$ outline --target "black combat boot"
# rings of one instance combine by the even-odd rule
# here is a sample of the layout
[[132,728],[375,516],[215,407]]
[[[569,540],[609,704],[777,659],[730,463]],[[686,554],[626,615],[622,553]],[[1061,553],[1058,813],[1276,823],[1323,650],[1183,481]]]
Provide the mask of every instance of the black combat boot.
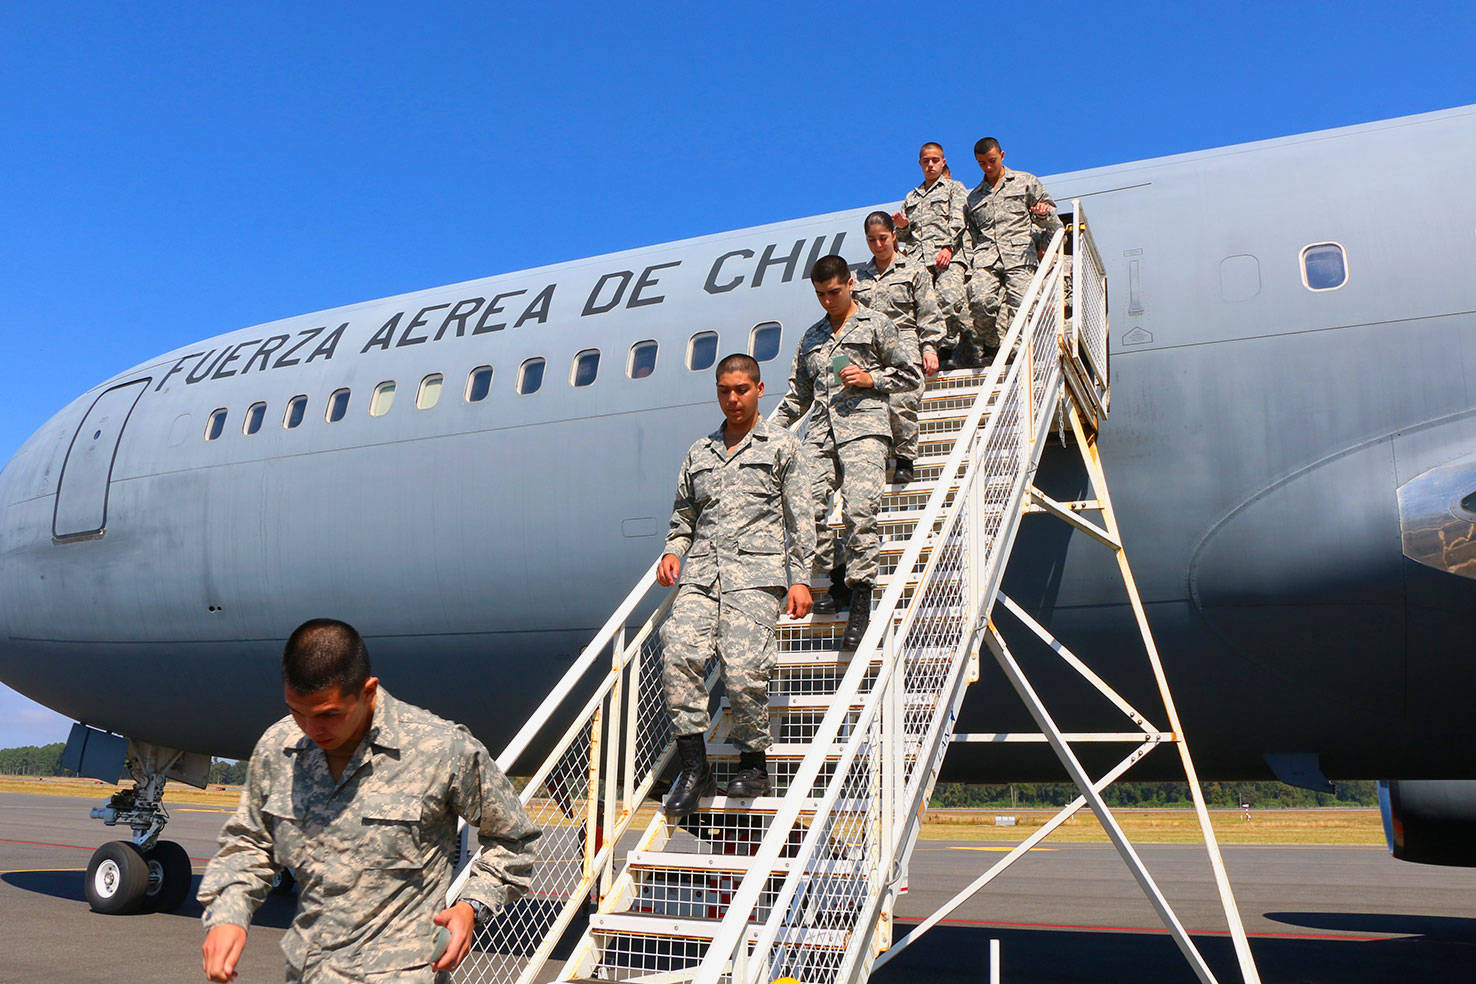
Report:
[[905,485],[915,481],[914,465],[913,461],[909,459],[898,457],[893,472],[892,482],[896,485]]
[[834,569],[830,573],[831,586],[827,594],[814,601],[812,611],[817,614],[826,615],[832,615],[844,610],[850,605],[851,591],[845,584],[845,569],[843,565]]
[[716,781],[707,759],[704,734],[679,736],[676,741],[677,749],[683,771],[674,784],[664,806],[664,810],[667,816],[674,819],[684,817],[695,809],[701,797],[716,795]]
[[980,368],[982,364],[979,350],[971,336],[965,336],[955,349],[953,359],[955,365],[961,369]]
[[868,627],[870,619],[873,584],[866,582],[851,587],[851,604],[848,622],[841,643],[841,651],[853,651],[858,648]]
[[740,755],[737,772],[727,786],[726,793],[727,797],[750,798],[770,795],[772,787],[766,767],[765,753],[761,751],[756,752],[742,751]]

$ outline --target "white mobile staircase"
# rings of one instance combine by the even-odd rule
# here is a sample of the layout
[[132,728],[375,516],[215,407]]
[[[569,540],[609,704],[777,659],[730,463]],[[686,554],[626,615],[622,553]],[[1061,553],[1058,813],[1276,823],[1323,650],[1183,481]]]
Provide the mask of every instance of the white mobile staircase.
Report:
[[[1058,232],[1001,347],[1014,357],[983,371],[947,372],[930,379],[921,417],[922,442],[915,483],[886,491],[879,520],[884,560],[870,629],[854,654],[838,651],[843,618],[780,621],[778,665],[770,684],[774,797],[740,800],[714,796],[681,823],[668,823],[653,792],[674,754],[660,684],[662,654],[657,629],[672,594],[656,586],[654,563],[498,761],[505,770],[563,720],[596,663],[608,657],[608,670],[521,792],[529,814],[544,829],[531,892],[480,933],[456,979],[467,984],[541,980],[675,982],[862,981],[891,954],[894,903],[966,689],[978,676],[978,653],[987,646],[1042,728],[1032,734],[966,737],[1049,742],[1083,793],[1025,847],[1087,804],[1098,814],[1202,982],[1213,976],[1102,803],[1099,792],[1159,743],[1178,744],[1195,797],[1199,789],[1122,550],[1095,452],[1095,431],[1108,406],[1106,273],[1077,201],[1072,203],[1076,245],[1069,259]],[[997,590],[1023,514],[1049,512],[1116,549],[1169,717],[1160,731]],[[1134,722],[1125,735],[1062,735],[1041,704],[988,617],[999,599]],[[1033,488],[1034,471],[1053,425],[1070,422],[1098,498],[1059,504]],[[1080,740],[1127,741],[1132,751],[1116,769],[1094,781],[1077,763],[1068,743]],[[1200,817],[1245,982],[1258,980],[1200,800]],[[708,749],[723,785],[737,765],[724,711],[714,721]],[[896,953],[1025,850],[1022,846],[892,950]],[[581,916],[588,928],[554,958],[555,947]],[[654,604],[656,609],[632,632],[626,627]],[[1102,513],[1102,527],[1080,516],[1091,509]]]

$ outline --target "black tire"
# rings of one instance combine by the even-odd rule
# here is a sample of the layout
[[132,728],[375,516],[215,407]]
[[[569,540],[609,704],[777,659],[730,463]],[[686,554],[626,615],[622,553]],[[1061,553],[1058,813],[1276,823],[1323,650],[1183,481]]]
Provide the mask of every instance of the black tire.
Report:
[[175,912],[189,897],[192,885],[192,863],[185,849],[175,842],[159,841],[146,857],[150,872],[149,884],[146,893],[146,907],[152,911]]
[[113,841],[103,845],[94,852],[87,868],[85,887],[85,894],[92,911],[109,915],[125,914],[137,911],[145,899],[149,881],[149,867],[142,854],[133,843],[125,841]]
[[270,892],[272,895],[287,896],[293,894],[296,886],[294,874],[288,868],[281,868],[276,871]]

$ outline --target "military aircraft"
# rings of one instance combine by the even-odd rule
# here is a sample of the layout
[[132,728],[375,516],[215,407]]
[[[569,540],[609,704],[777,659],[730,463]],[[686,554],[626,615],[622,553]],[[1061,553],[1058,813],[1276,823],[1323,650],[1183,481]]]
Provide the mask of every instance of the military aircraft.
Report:
[[[150,751],[149,777],[198,775],[203,752],[240,758],[282,709],[277,659],[284,636],[304,618],[328,614],[352,621],[368,638],[377,671],[399,695],[466,723],[494,749],[509,737],[661,548],[675,473],[687,444],[716,425],[711,366],[731,350],[753,353],[770,383],[765,411],[780,397],[798,336],[820,316],[806,274],[820,255],[865,258],[861,208],[434,288],[218,334],[95,384],[43,425],[0,473],[0,680],[89,727],[74,736],[101,755],[113,732]],[[1476,106],[1043,178],[1059,202],[1081,199],[1109,269],[1113,405],[1100,442],[1131,559],[1203,776],[1325,783],[1324,777],[1441,781],[1390,786],[1387,807],[1397,853],[1422,860],[1469,861],[1476,816],[1476,717],[1469,712],[1476,676],[1476,353],[1476,202],[1470,194]],[[1139,641],[1109,559],[1063,525],[1025,522],[1004,589],[1062,638],[1088,639],[1096,664],[1126,666]],[[945,766],[952,779],[997,782],[1059,776],[1045,748],[958,744]],[[1005,731],[1026,721],[1007,686],[986,676],[967,697],[959,731]],[[1038,483],[1067,496],[1083,479],[1066,453],[1046,453]],[[1054,702],[1092,716],[1065,679],[1039,683]]]

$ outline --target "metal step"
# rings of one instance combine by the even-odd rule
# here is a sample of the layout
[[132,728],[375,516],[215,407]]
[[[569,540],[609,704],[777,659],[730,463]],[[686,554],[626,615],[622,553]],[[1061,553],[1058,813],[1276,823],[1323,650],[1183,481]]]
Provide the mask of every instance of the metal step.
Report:
[[[590,915],[589,920],[590,931],[598,936],[612,935],[661,937],[709,942],[715,937],[722,920],[696,919],[677,919],[621,913]],[[841,930],[792,928],[786,930],[786,938],[793,942],[802,936],[808,945],[837,949],[844,948],[849,934]],[[755,941],[762,925],[750,922],[745,939],[751,943]]]

